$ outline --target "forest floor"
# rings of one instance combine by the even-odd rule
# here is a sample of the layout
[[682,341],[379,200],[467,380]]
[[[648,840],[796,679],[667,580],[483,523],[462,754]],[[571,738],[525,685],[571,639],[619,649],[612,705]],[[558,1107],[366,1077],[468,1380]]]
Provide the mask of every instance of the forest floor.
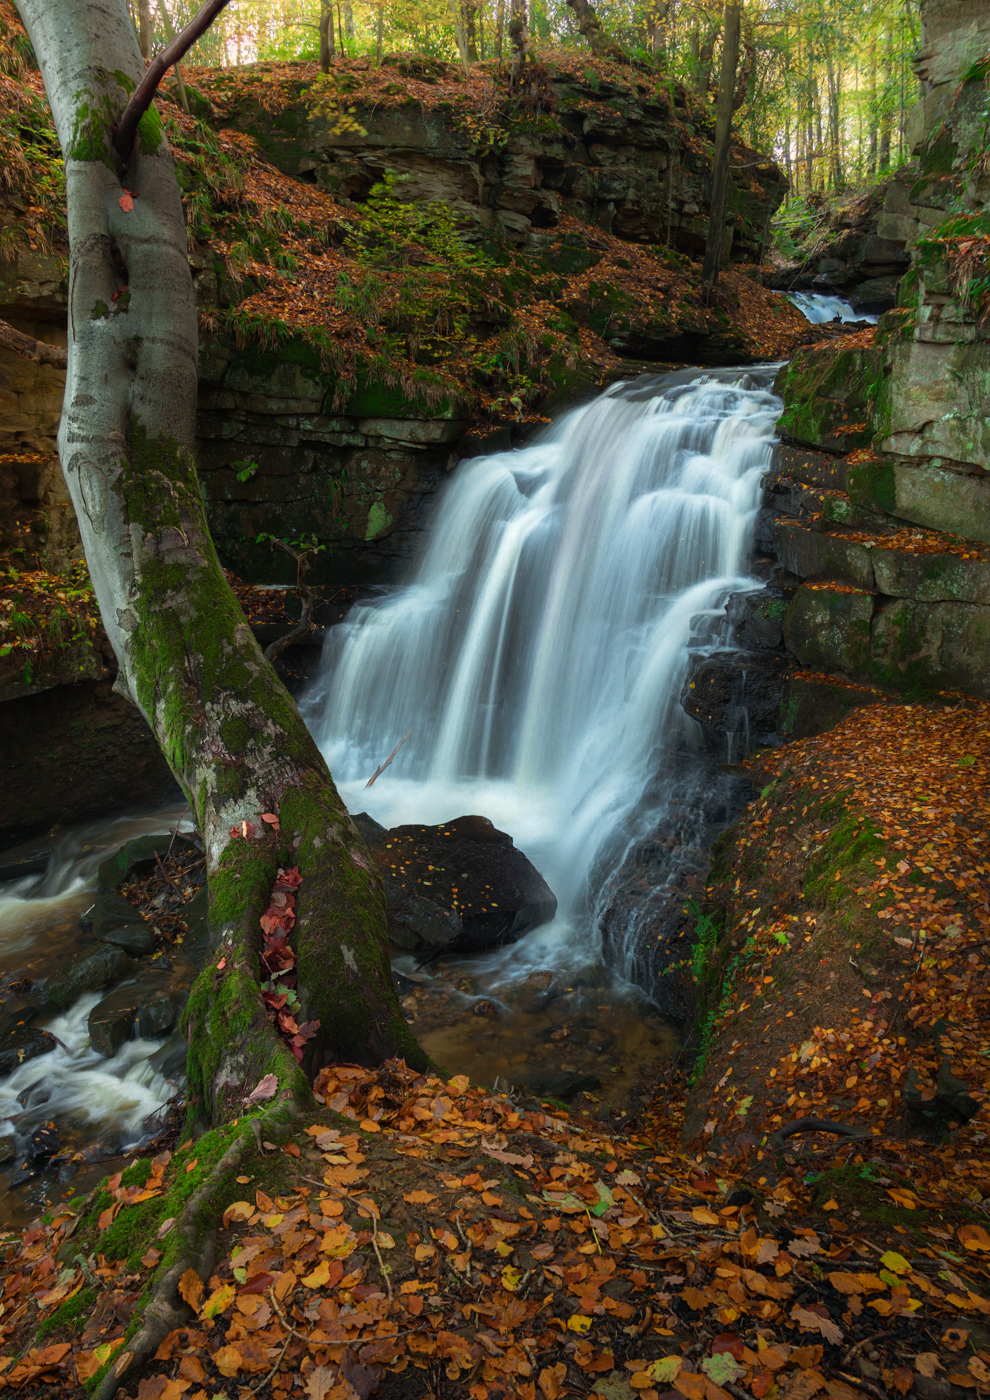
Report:
[[[856,711],[835,730],[750,761],[763,793],[717,848],[707,907],[722,914],[697,963],[710,1012],[693,1089],[669,1070],[638,1118],[593,1122],[548,1101],[526,1102],[389,1063],[376,1072],[339,1064],[320,1073],[315,1110],[290,1131],[266,1127],[263,1108],[194,1142],[159,1144],[84,1200],[68,1201],[32,1230],[7,1236],[0,1278],[0,1384],[28,1397],[72,1393],[116,1367],[129,1400],[382,1396],[387,1400],[583,1396],[607,1400],[892,1399],[913,1392],[929,1400],[990,1388],[990,1243],[983,1085],[988,988],[985,805],[990,758],[987,704],[948,695],[932,706],[881,703]],[[141,1366],[129,1366],[129,1342],[156,1279],[170,1266],[189,1313]],[[206,1185],[217,1248],[204,1278],[183,1264],[183,1206]],[[787,1119],[848,1123],[856,1137],[773,1138]],[[240,1133],[251,1147],[235,1166],[220,1161]]]

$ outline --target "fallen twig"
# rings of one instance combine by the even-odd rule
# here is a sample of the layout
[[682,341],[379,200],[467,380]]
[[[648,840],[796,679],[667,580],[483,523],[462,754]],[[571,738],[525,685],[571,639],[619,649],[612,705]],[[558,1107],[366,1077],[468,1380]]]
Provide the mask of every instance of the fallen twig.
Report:
[[413,728],[411,727],[399,742],[385,761],[379,767],[368,781],[365,787],[370,787],[381,773],[390,765],[401,747],[412,734]]
[[377,1241],[377,1220],[373,1215],[372,1220],[373,1231],[372,1232],[372,1244],[386,1287],[390,1303],[393,1298],[393,1289],[390,1277],[381,1255]]

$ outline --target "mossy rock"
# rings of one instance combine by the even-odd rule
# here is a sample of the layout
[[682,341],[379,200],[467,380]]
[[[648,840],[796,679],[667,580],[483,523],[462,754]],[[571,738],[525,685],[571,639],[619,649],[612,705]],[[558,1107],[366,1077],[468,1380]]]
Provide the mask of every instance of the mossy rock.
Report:
[[872,594],[859,592],[841,592],[825,588],[815,589],[805,586],[798,590],[788,609],[784,625],[784,636],[788,648],[803,664],[826,670],[838,670],[853,675],[867,675],[870,661],[870,631],[874,605]]

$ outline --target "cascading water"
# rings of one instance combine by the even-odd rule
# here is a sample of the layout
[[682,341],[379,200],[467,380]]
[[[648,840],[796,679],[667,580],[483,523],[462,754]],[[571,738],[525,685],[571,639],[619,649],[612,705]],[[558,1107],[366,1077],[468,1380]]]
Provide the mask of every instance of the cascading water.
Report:
[[810,323],[819,324],[831,321],[837,317],[844,322],[864,321],[876,324],[879,319],[878,315],[856,312],[848,301],[838,296],[804,292],[788,292],[783,294],[799,309]]
[[[683,753],[701,755],[699,728],[678,705],[692,649],[715,644],[728,593],[756,586],[747,576],[752,528],[780,404],[771,391],[773,368],[706,372],[691,370],[619,385],[559,421],[528,448],[462,463],[443,496],[412,582],[356,607],[327,640],[321,672],[302,704],[350,810],[364,808],[383,825],[443,821],[466,812],[483,813],[508,832],[542,872],[560,901],[557,920],[513,946],[471,961],[488,995],[505,995],[536,969],[550,967],[574,985],[582,977],[601,986],[601,936],[594,913],[596,898],[632,842],[654,827],[685,780]],[[610,958],[612,979],[638,978],[636,948],[618,946]],[[370,773],[411,725],[414,734],[376,785],[364,791]]]

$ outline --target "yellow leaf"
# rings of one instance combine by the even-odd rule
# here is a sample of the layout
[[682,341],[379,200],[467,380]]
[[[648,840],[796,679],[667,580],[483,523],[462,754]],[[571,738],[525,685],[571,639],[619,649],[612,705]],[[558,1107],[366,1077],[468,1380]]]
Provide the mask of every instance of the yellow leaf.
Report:
[[592,1318],[575,1312],[568,1320],[567,1325],[568,1330],[580,1334],[586,1333],[592,1326]]
[[470,1081],[467,1075],[458,1075],[451,1079],[447,1086],[448,1091],[456,1096],[460,1096],[467,1092],[470,1086]]
[[709,1225],[719,1225],[721,1222],[719,1217],[711,1211],[704,1207],[694,1207],[691,1213],[693,1218],[697,1223]]
[[190,1266],[179,1279],[178,1288],[180,1295],[194,1312],[198,1312],[205,1292],[204,1285],[196,1270]]
[[651,1366],[651,1375],[658,1384],[670,1385],[680,1372],[683,1362],[683,1358],[678,1356],[670,1356],[659,1359]]
[[838,1209],[838,1202],[833,1198],[824,1204],[823,1209],[829,1211]]
[[114,1341],[102,1344],[94,1348],[93,1353],[97,1360],[99,1366],[104,1365],[109,1359],[120,1347],[126,1338],[120,1337]]
[[202,1306],[201,1311],[201,1316],[208,1319],[214,1318],[225,1311],[232,1303],[236,1295],[236,1290],[232,1284],[223,1284],[212,1293]]
[[523,1276],[520,1270],[511,1265],[506,1265],[501,1272],[501,1279],[504,1287],[511,1292],[515,1292],[519,1286]]
[[892,1272],[899,1275],[909,1272],[911,1268],[910,1262],[900,1254],[894,1251],[889,1251],[881,1256],[881,1263]]
[[918,1199],[914,1193],[903,1189],[888,1189],[887,1194],[899,1205],[908,1210],[915,1210]]
[[513,1252],[513,1246],[504,1241],[500,1241],[496,1246],[496,1251],[501,1257],[506,1258],[510,1257]]
[[231,1221],[248,1221],[255,1213],[255,1206],[245,1201],[236,1201],[227,1207],[223,1215],[223,1222],[225,1229]]
[[391,1249],[395,1247],[395,1241],[392,1235],[387,1232],[378,1230],[376,1238],[380,1247],[387,1249]]
[[229,1344],[222,1347],[214,1354],[213,1361],[221,1374],[227,1378],[231,1378],[235,1376],[243,1364],[243,1356],[236,1346]]
[[967,1250],[976,1251],[990,1251],[990,1235],[982,1226],[970,1224],[959,1228],[957,1232],[959,1239]]
[[320,1288],[327,1283],[330,1273],[329,1261],[323,1259],[311,1273],[303,1277],[301,1281],[305,1287],[312,1289]]

